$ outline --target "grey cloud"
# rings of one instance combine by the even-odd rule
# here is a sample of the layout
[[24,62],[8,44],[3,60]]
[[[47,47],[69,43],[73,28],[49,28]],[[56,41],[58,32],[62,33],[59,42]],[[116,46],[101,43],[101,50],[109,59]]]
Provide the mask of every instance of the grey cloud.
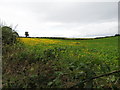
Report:
[[31,12],[35,14],[37,16],[35,16],[38,20],[40,22],[54,22],[71,23],[83,23],[98,22],[109,21],[113,20],[117,20],[118,18],[117,19],[118,7],[118,3],[116,2],[83,2],[85,3],[79,2],[74,2],[70,3],[72,2],[65,3],[67,2],[62,3],[64,2],[45,2],[47,3],[39,2],[38,3],[34,2],[32,3],[30,2],[26,3],[12,3],[10,7],[11,7],[11,6],[16,8],[16,6],[21,8],[26,9]]
[[[75,22],[80,23],[99,22],[103,21],[108,20],[106,21],[113,20],[117,20],[117,14],[115,13],[119,12],[117,10],[118,6],[117,8],[117,3],[109,2],[95,2],[91,3],[93,2],[85,3],[77,3],[73,2],[75,3],[28,3],[28,6],[30,10],[36,13],[36,15],[41,16],[39,15],[44,15],[44,21],[55,22],[73,23]],[[38,16],[38,20],[41,20],[40,16],[39,18]]]
[[[23,35],[24,31],[29,28],[29,32],[31,33],[31,36],[59,36],[74,37],[89,36],[93,36],[98,35],[96,36],[105,35],[111,34],[109,35],[115,34],[117,29],[116,27],[117,23],[118,15],[118,3],[116,2],[88,2],[84,3],[78,2],[67,2],[58,2],[37,2],[39,3],[33,2],[23,2],[21,3],[5,3],[0,5],[0,7],[2,6],[7,9],[2,10],[1,8],[1,11],[5,14],[1,16],[7,18],[8,21],[13,21],[18,22],[20,23],[16,23],[21,27],[19,27],[21,35]],[[7,15],[7,11],[6,14],[4,10],[5,10],[9,9],[9,7],[11,11],[12,12]],[[117,22],[116,23],[112,23],[115,22]],[[39,33],[40,31],[40,35]]]

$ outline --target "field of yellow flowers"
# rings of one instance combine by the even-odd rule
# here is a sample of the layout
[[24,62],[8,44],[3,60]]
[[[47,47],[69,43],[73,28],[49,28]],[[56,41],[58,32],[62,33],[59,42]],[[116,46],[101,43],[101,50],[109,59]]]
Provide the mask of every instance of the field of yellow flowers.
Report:
[[32,45],[41,44],[39,43],[50,44],[59,43],[60,41],[48,39],[44,39],[32,38],[20,38],[20,40],[26,44]]
[[[118,57],[119,59],[118,48],[118,37],[111,37],[107,38],[89,40],[70,40],[58,39],[38,38],[18,38],[21,43],[17,49],[15,54],[11,55],[11,62],[9,62],[8,68],[5,68],[5,72],[7,72],[4,76],[8,78],[3,78],[4,83],[3,84],[4,87],[14,87],[35,88],[69,88],[77,84],[78,83],[93,77],[113,71],[118,69],[119,68],[118,61],[119,63]],[[76,86],[76,87],[85,88],[111,88],[115,89],[116,88],[120,88],[119,78],[119,74],[114,74],[112,75],[92,80],[88,82],[84,82]],[[12,74],[14,76],[11,76],[11,72]]]

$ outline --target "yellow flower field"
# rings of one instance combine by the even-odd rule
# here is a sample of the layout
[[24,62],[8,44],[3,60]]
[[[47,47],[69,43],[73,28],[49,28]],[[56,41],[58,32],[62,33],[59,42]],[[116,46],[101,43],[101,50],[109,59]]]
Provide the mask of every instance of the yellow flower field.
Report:
[[61,40],[49,39],[35,38],[17,38],[22,42],[23,42],[28,45],[32,45],[41,44],[58,44],[71,45],[69,46],[73,45],[71,46],[81,45],[81,43],[79,42],[74,42],[76,41],[71,42],[70,40],[70,42],[66,42]]
[[33,38],[19,38],[20,40],[21,41],[25,43],[26,44],[31,45],[35,45],[40,43],[49,44],[53,44],[61,42],[62,41],[55,40],[45,39]]

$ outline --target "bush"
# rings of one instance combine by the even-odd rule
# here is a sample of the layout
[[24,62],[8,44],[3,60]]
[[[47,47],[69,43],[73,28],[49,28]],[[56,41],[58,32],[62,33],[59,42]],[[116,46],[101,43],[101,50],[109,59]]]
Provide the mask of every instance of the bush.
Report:
[[18,35],[19,36],[17,32],[13,30],[11,30],[13,29],[7,26],[3,26],[2,28],[1,26],[2,34],[2,44],[5,45],[11,45],[15,43],[16,43],[17,39]]

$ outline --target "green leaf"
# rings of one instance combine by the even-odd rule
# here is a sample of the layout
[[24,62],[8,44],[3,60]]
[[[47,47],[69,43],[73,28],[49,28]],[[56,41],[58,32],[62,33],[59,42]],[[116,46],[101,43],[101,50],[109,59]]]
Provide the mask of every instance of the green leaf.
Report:
[[48,86],[50,86],[54,83],[52,82],[50,82],[49,81]]

